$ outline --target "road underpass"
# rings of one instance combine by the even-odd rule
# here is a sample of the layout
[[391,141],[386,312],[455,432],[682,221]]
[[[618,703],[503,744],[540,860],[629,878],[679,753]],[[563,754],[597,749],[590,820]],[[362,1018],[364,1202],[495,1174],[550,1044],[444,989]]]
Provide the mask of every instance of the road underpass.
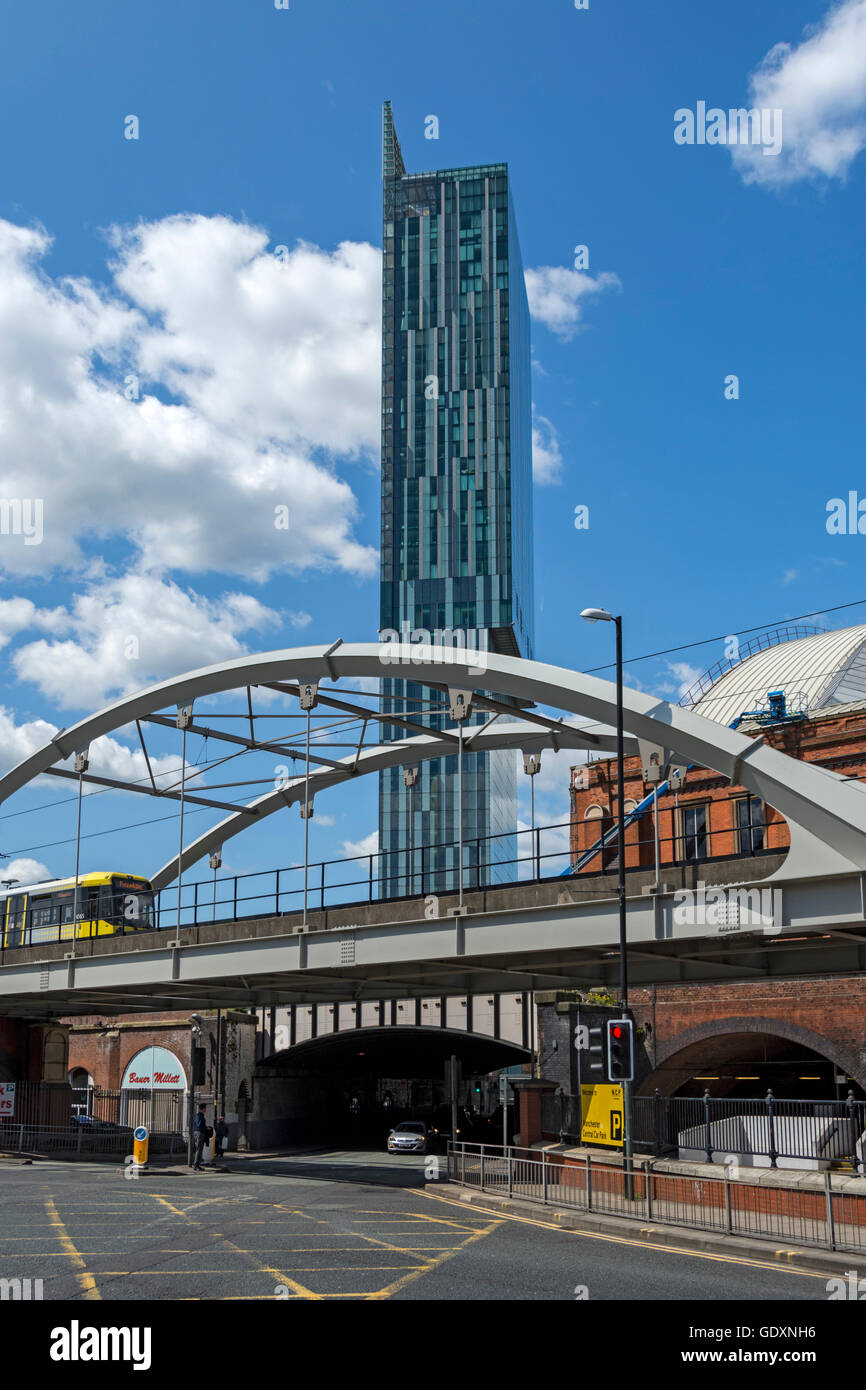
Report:
[[254,1116],[248,1135],[255,1148],[324,1142],[346,1146],[365,1145],[384,1148],[389,1128],[404,1119],[423,1119],[446,1135],[451,1129],[450,1058],[458,1059],[458,1123],[465,1135],[490,1129],[491,1142],[502,1142],[501,1110],[488,1080],[488,1073],[529,1062],[529,1051],[506,1041],[462,1030],[398,1025],[355,1029],[313,1038],[261,1060],[254,1076]]

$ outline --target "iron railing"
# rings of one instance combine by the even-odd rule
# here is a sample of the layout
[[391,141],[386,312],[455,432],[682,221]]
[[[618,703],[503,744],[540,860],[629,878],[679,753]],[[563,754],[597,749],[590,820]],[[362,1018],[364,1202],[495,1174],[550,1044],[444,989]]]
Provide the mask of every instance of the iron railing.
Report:
[[[453,845],[421,847],[413,851],[378,853],[310,864],[307,870],[307,903],[311,911],[340,906],[359,906],[383,900],[382,886],[399,886],[403,891],[386,895],[397,900],[456,890],[456,870],[430,867],[432,855]],[[181,886],[181,927],[246,917],[275,916],[300,910],[304,900],[304,866],[298,866],[238,875],[217,881],[199,880]],[[552,838],[570,834],[571,822],[464,842],[464,891],[478,890],[512,882],[553,880],[570,875],[572,855]],[[660,862],[666,868],[695,863],[757,857],[779,851],[765,848],[766,821],[742,829],[734,827],[723,830],[707,828],[699,843],[678,833],[659,836]],[[653,868],[654,843],[650,816],[643,837],[626,844],[626,856],[641,862],[626,863],[629,873]],[[156,922],[161,928],[176,927],[178,918],[176,884],[156,894]],[[604,879],[617,873],[617,845],[599,850],[599,868],[579,874],[579,880]],[[479,847],[490,840],[507,838],[515,842],[515,855],[492,864]],[[400,876],[392,868],[380,873],[381,862],[401,857],[406,865]]]
[[[63,1126],[31,1125],[4,1121],[0,1123],[0,1154],[35,1154],[77,1156],[125,1156],[133,1153],[133,1128],[123,1126],[102,1126],[86,1127],[81,1125]],[[186,1157],[187,1142],[183,1135],[179,1133],[149,1135],[149,1152]]]
[[448,1143],[448,1179],[480,1192],[578,1211],[762,1239],[866,1254],[866,1195],[841,1191],[842,1179],[827,1172],[813,1190],[779,1188],[735,1178],[728,1169],[719,1177],[690,1176],[647,1158],[637,1158],[630,1174],[621,1166],[587,1154],[572,1158],[555,1152],[465,1143]]
[[[787,1166],[799,1163],[849,1163],[854,1172],[863,1171],[866,1163],[866,1100],[855,1099],[852,1093],[840,1100],[778,1099],[770,1090],[764,1098],[734,1098],[663,1096],[657,1091],[653,1096],[634,1096],[632,1102],[632,1136],[636,1150],[659,1157],[688,1157],[709,1163],[737,1162],[742,1166]],[[580,1144],[581,1140],[580,1098],[574,1096],[542,1096],[542,1129],[545,1134]]]
[[39,1082],[17,1082],[15,1089],[14,1113],[0,1118],[0,1152],[49,1152],[99,1154],[131,1153],[134,1128],[142,1124],[148,1128],[151,1151],[171,1154],[184,1149],[188,1099],[185,1092],[151,1090],[112,1090],[94,1087],[79,1089]]
[[[457,869],[435,867],[435,855],[460,849],[457,841],[409,850],[380,852],[301,865],[182,883],[179,927],[192,927],[204,923],[280,915],[300,911],[306,901],[310,910],[369,904],[386,899],[398,900],[457,890]],[[571,821],[464,841],[464,891],[471,891],[525,881],[549,881],[572,875]],[[671,834],[659,834],[660,868],[760,857],[779,850],[766,847],[768,821],[762,820],[746,826],[711,827],[683,835],[674,820]],[[655,860],[653,818],[649,813],[638,824],[638,837],[626,841],[627,873],[652,870]],[[617,874],[618,846],[599,842],[594,846],[596,867],[573,874],[580,881],[604,880]],[[178,897],[176,883],[155,893],[155,925],[162,930],[178,928]],[[70,939],[71,923],[53,928],[39,928],[39,944]],[[490,853],[491,841],[509,841],[514,852],[496,861]],[[16,936],[15,946],[30,946],[29,916]],[[121,921],[116,934],[142,931],[141,926]],[[0,952],[13,947],[0,932]],[[674,811],[664,807],[659,818],[674,817]],[[588,860],[587,850],[578,857]]]
[[776,645],[824,633],[826,629],[810,625],[798,624],[776,628],[752,638],[738,646],[736,656],[719,660],[696,680],[682,696],[679,701],[680,707],[691,707],[717,681],[724,675],[749,657]]

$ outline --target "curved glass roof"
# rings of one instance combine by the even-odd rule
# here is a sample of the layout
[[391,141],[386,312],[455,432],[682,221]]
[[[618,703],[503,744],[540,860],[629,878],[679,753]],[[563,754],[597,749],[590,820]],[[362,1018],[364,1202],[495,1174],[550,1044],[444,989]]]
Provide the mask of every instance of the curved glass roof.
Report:
[[830,706],[866,700],[866,629],[865,625],[831,631],[776,645],[743,660],[723,675],[693,705],[694,711],[721,724],[730,725],[739,715],[766,708],[769,691],[784,690],[788,711],[806,713]]

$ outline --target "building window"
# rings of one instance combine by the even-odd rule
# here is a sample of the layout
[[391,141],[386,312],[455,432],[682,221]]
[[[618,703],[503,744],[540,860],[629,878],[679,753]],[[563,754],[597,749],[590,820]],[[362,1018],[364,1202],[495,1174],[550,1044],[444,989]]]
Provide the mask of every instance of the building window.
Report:
[[683,807],[681,814],[681,832],[683,847],[683,856],[686,861],[694,861],[706,859],[708,852],[707,814],[707,803]]
[[738,845],[738,850],[741,855],[748,855],[764,849],[765,839],[765,808],[761,798],[747,797],[736,801],[735,810]]

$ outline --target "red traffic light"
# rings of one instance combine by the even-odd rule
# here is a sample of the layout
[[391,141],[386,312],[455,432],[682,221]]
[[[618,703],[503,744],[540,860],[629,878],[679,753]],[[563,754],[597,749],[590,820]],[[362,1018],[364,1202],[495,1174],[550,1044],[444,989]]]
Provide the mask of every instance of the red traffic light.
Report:
[[612,1036],[617,1039],[622,1038],[622,1029],[618,1026],[614,1026],[611,1030]]

